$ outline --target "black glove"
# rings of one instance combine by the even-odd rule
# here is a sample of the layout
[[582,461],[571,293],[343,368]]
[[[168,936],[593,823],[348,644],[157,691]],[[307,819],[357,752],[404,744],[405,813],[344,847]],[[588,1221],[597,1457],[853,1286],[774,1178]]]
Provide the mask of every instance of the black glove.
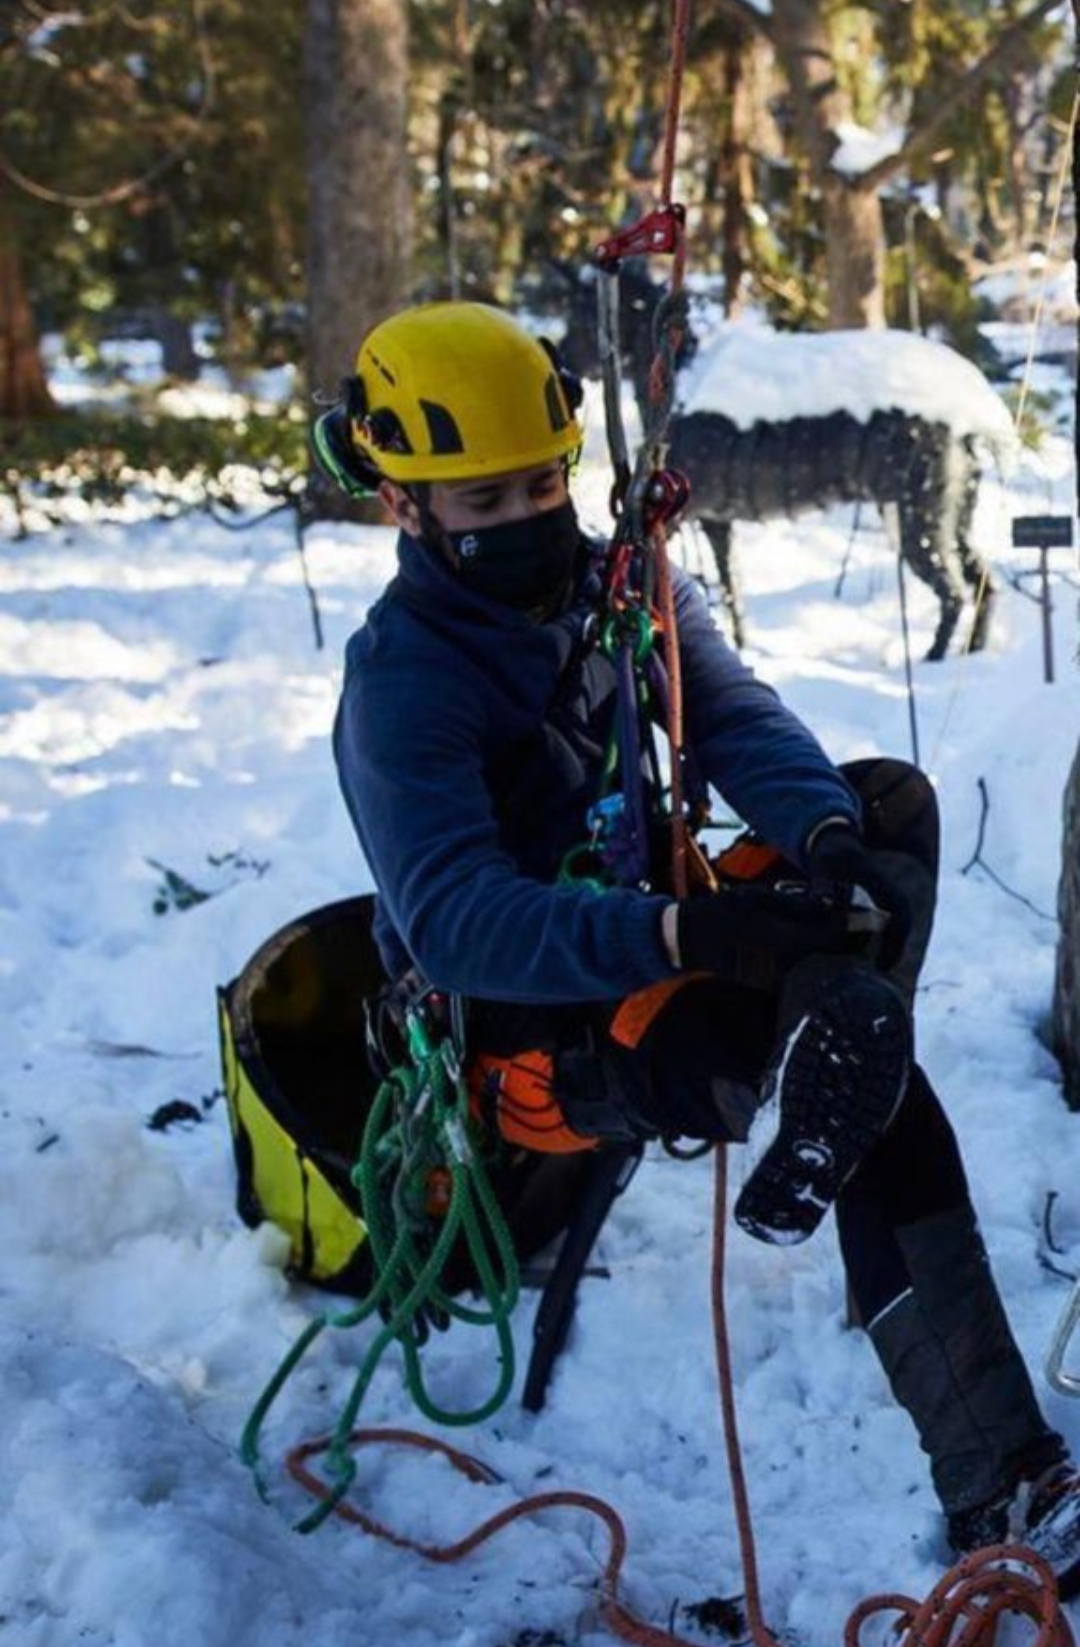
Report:
[[709,972],[726,980],[759,989],[772,989],[795,964],[813,954],[863,954],[883,923],[881,915],[872,929],[852,913],[849,898],[822,894],[800,880],[769,887],[748,884],[724,885],[717,891],[679,901],[677,933],[681,964],[685,970]]
[[[899,958],[911,929],[912,919],[910,904],[896,878],[868,848],[855,828],[847,823],[828,824],[814,840],[807,857],[811,887],[816,895],[846,903],[853,914],[869,900],[871,906],[888,917],[877,946],[876,963],[883,970],[888,970]],[[864,900],[857,897],[859,888],[866,895]]]

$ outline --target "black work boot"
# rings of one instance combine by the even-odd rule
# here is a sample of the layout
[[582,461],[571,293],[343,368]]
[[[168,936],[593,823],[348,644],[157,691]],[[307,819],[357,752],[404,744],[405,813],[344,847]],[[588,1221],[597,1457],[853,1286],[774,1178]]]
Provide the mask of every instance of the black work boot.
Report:
[[1026,1546],[1044,1559],[1056,1576],[1059,1596],[1064,1601],[1080,1595],[1080,1473],[1064,1455],[1060,1461],[1038,1472],[1033,1466],[1021,1473],[1012,1487],[988,1503],[949,1515],[947,1522],[949,1545],[958,1557],[989,1545],[1005,1544]]
[[898,1401],[912,1417],[946,1516],[949,1545],[958,1556],[993,1542],[1027,1543],[1047,1560],[1063,1585],[1080,1590],[1080,1486],[1062,1440],[1043,1420],[1026,1367],[1009,1327],[972,1209],[967,1204],[897,1229],[896,1235],[913,1285],[869,1323],[867,1329]]
[[912,1038],[909,1012],[895,989],[882,977],[862,966],[810,974],[794,983],[784,1015],[790,1023],[792,1003],[801,1009],[793,1025],[780,1039],[768,1067],[762,1089],[763,1104],[751,1130],[748,1147],[758,1159],[737,1200],[734,1211],[736,1222],[753,1237],[774,1244],[796,1244],[811,1236],[862,1159],[887,1128],[903,1096],[911,1064]]

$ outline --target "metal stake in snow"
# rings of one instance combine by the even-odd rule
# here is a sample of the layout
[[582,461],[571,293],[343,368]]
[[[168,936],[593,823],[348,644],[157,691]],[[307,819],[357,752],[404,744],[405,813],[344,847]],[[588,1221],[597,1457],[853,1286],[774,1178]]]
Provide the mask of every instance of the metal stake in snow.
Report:
[[1071,547],[1073,543],[1072,517],[1065,515],[1016,516],[1012,523],[1012,547],[1033,547],[1039,550],[1038,574],[1040,585],[1039,600],[1042,612],[1044,682],[1054,682],[1052,614],[1053,610],[1049,573],[1049,551],[1051,547]]
[[908,617],[907,611],[903,561],[901,549],[901,530],[899,508],[896,502],[885,502],[880,507],[887,536],[896,553],[901,620],[904,643],[905,675],[906,681],[913,764],[917,767],[921,766]]

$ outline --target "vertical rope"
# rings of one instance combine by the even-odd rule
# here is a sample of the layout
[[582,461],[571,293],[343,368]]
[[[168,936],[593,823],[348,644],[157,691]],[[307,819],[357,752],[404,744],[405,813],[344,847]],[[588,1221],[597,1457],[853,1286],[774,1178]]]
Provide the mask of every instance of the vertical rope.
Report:
[[754,1642],[779,1647],[765,1624],[762,1610],[755,1544],[746,1483],[742,1460],[733,1390],[734,1378],[724,1296],[725,1251],[726,1247],[727,1145],[717,1144],[715,1151],[715,1174],[712,1285],[712,1304],[720,1405],[743,1573],[747,1619]]
[[[1017,435],[1021,435],[1029,390],[1035,349],[1045,303],[1049,263],[1048,257],[1043,268],[1035,310],[1032,320],[1028,347],[1014,425]],[[1080,90],[1074,96],[1062,157],[1055,188],[1055,195],[1046,243],[1049,252],[1053,249],[1063,197],[1066,174],[1072,154],[1080,102]]]
[[682,87],[688,41],[690,14],[690,0],[675,0],[669,85],[665,124],[660,196],[662,204],[670,204],[672,196],[675,159],[680,114]]

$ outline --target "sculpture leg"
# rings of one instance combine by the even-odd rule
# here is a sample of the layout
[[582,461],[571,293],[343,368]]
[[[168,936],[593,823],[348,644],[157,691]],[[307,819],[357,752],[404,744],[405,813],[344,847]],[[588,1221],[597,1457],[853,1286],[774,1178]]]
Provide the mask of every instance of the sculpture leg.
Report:
[[926,656],[929,662],[944,658],[962,612],[965,593],[953,531],[956,515],[950,484],[946,445],[948,435],[928,432],[919,437],[905,469],[898,499],[901,557],[915,575],[931,588],[939,600],[940,616],[933,640]]
[[731,521],[703,515],[698,519],[711,547],[718,576],[722,606],[729,622],[733,644],[740,648],[746,644],[746,631],[741,593],[734,558]]

